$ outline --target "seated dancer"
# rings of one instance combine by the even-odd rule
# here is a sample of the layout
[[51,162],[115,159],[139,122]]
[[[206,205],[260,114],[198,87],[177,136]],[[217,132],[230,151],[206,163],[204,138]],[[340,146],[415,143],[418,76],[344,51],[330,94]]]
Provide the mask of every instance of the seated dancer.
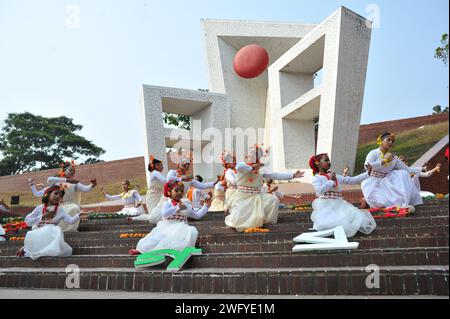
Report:
[[225,169],[224,171],[225,185],[225,193],[224,210],[227,215],[229,212],[229,207],[231,207],[231,203],[233,196],[237,189],[236,173],[237,175],[236,166],[236,157],[232,154],[230,152],[224,151],[221,156],[221,160],[223,165]]
[[[441,168],[441,164],[437,163],[436,167],[434,169],[427,171],[427,167],[426,165],[422,168],[426,171],[425,172],[421,172],[417,174],[412,173],[410,175],[415,185],[419,191],[422,197],[430,195],[435,195],[429,192],[422,192],[421,189],[420,182],[420,178],[426,178],[430,177],[436,173],[439,173]],[[407,167],[408,165],[408,160],[403,156],[398,156],[399,160],[403,162]]]
[[46,189],[42,198],[42,205],[37,206],[32,212],[26,216],[25,221],[33,229],[26,233],[23,247],[17,251],[17,256],[23,256],[30,257],[34,260],[46,256],[72,256],[72,249],[64,240],[64,233],[58,224],[62,219],[68,224],[73,224],[78,223],[81,217],[89,213],[84,212],[80,212],[72,216],[68,215],[62,205],[60,205],[64,195],[64,189],[56,185]]
[[411,173],[418,174],[423,171],[421,167],[409,167],[404,164],[395,156],[390,151],[395,141],[395,136],[390,133],[386,132],[378,137],[377,142],[379,148],[370,151],[366,157],[365,166],[369,164],[372,168],[369,178],[362,182],[362,190],[366,202],[373,208],[382,208],[396,205],[405,207],[418,205],[423,203],[422,199],[410,176]]
[[166,182],[166,177],[162,174],[163,168],[163,163],[159,160],[154,158],[153,155],[150,155],[150,160],[148,165],[148,169],[150,173],[149,186],[147,191],[146,196],[147,213],[134,217],[129,217],[129,219],[134,220],[148,220],[150,223],[155,224],[161,220],[162,220],[161,211],[162,206],[166,199],[163,194],[163,187]]
[[183,182],[185,189],[185,194],[187,194],[191,186],[199,190],[212,189],[218,181],[206,183],[201,182],[197,180],[191,178],[186,175],[189,170],[191,162],[189,158],[183,157],[180,159],[176,170],[170,170],[167,175],[167,181],[175,180],[178,181]]
[[131,188],[131,184],[129,180],[124,180],[121,186],[124,191],[120,194],[114,195],[110,195],[104,192],[103,187],[101,188],[101,192],[105,197],[106,199],[111,201],[116,200],[123,200],[124,204],[124,208],[117,214],[130,215],[134,216],[144,214],[144,209],[142,203],[142,198],[138,191]]
[[284,198],[288,198],[297,199],[301,197],[300,195],[293,196],[285,195],[283,192],[279,191],[278,190],[278,186],[272,186],[273,182],[273,179],[271,178],[267,178],[269,179],[266,179],[263,185],[261,190],[263,193],[267,193],[272,194],[279,198],[280,200]]
[[[42,197],[44,193],[46,188],[45,189],[44,184],[35,184],[33,178],[29,177],[27,178],[28,182],[28,183],[34,196],[37,197],[42,198]],[[38,190],[37,190],[36,186],[38,186],[43,187],[42,189]]]
[[263,178],[270,178],[278,180],[287,180],[303,177],[304,173],[299,171],[292,173],[270,173],[261,174],[259,169],[265,165],[259,161],[264,156],[264,151],[260,146],[256,145],[250,152],[247,158],[247,163],[241,162],[236,165],[237,175],[237,191],[233,196],[231,203],[230,214],[226,216],[225,221],[226,225],[235,229],[240,232],[245,231],[246,229],[262,227],[265,224],[273,224],[277,222],[279,203],[279,199],[275,196],[271,194],[261,192]]
[[220,182],[216,184],[214,188],[213,199],[211,206],[209,210],[211,212],[215,212],[219,211],[221,212],[225,210],[225,191],[226,183],[224,175],[223,174],[220,178]]
[[198,231],[195,227],[188,224],[187,217],[199,219],[207,213],[211,203],[211,198],[206,199],[202,208],[198,210],[194,210],[190,201],[184,197],[184,191],[185,187],[182,182],[176,180],[172,180],[164,185],[164,196],[168,198],[162,207],[161,213],[163,218],[152,231],[138,242],[136,249],[130,249],[129,254],[135,255],[155,250],[166,249],[172,249],[181,251],[188,247],[194,247],[198,236]]
[[[203,201],[207,198],[209,194],[205,191],[197,188],[193,186],[191,186],[187,194],[187,198],[191,201],[193,209],[196,210],[200,209],[203,205]],[[194,176],[194,180],[199,181],[197,182],[203,183],[203,177],[199,175]]]
[[331,165],[328,155],[324,153],[311,157],[309,164],[313,172],[312,184],[315,189],[317,197],[312,203],[313,211],[310,218],[313,222],[313,228],[317,231],[327,230],[338,226],[342,226],[347,237],[352,237],[359,231],[365,234],[370,234],[376,227],[376,223],[369,211],[361,210],[344,200],[341,191],[341,184],[358,184],[370,177],[368,172],[353,177],[337,175],[329,170]]
[[[81,201],[81,192],[90,192],[97,185],[95,177],[89,181],[92,183],[89,185],[84,185],[78,182],[80,181],[73,179],[76,172],[74,160],[70,163],[66,161],[65,163],[61,164],[61,169],[57,177],[49,177],[47,181],[48,185],[57,185],[64,188],[65,193],[64,200],[60,205],[69,216],[74,216],[81,211],[80,205]],[[78,230],[79,220],[73,224],[68,224],[62,219],[59,225],[64,232],[74,232]]]

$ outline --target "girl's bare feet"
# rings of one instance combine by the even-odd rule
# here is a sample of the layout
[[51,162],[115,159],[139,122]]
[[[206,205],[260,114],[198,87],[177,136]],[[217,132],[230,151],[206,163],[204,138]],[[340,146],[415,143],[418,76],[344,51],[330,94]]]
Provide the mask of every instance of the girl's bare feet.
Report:
[[369,208],[369,206],[366,201],[364,197],[360,199],[360,207],[361,209],[365,209]]
[[24,251],[24,247],[20,248],[16,253],[16,256],[19,257],[23,257],[25,253]]
[[142,253],[140,252],[135,249],[131,249],[127,252],[131,255],[138,255]]

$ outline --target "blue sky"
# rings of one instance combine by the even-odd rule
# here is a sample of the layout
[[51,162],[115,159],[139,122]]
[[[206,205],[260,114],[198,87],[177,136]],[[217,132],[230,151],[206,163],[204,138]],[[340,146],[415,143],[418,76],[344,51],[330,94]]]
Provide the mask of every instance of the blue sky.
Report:
[[[370,50],[362,117],[362,123],[367,123],[430,114],[434,105],[448,106],[448,67],[434,57],[434,49],[439,45],[441,35],[448,31],[448,0],[419,1],[411,0],[380,1],[284,0],[225,0],[221,1],[191,0],[147,0],[121,1],[101,0],[66,1],[0,0],[0,122],[4,119],[7,113],[27,111],[45,116],[66,115],[84,127],[80,134],[107,150],[102,159],[111,160],[144,155],[144,130],[140,118],[139,96],[142,84],[148,84],[196,89],[207,88],[207,73],[200,19],[240,19],[318,23],[342,5],[368,18],[368,5],[377,5],[380,11],[379,28],[373,29]],[[80,11],[79,28],[70,27],[70,12],[66,13],[67,5],[76,4]]]

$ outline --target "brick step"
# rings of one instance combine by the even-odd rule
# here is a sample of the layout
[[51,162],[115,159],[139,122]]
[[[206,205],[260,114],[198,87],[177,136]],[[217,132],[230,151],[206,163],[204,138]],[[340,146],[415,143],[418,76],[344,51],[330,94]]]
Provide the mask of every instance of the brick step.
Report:
[[[359,243],[358,249],[399,248],[439,247],[444,247],[449,245],[449,239],[448,235],[420,235],[411,237],[377,237],[367,236],[351,239],[351,241],[355,241]],[[200,245],[204,253],[222,253],[257,252],[291,252],[295,243],[291,240],[278,240],[272,241],[268,240],[255,242],[237,243],[238,242],[218,243],[204,243]],[[77,245],[70,241],[68,242],[73,249],[73,255],[99,255],[122,254],[127,254],[129,249],[134,247],[139,239],[135,239],[132,241],[124,239],[121,239],[112,241],[108,240],[100,241],[86,241]],[[0,245],[0,256],[15,256],[16,250],[24,244],[21,242],[12,242],[8,245]]]
[[[398,226],[417,226],[440,225],[449,225],[449,217],[440,216],[426,217],[406,217],[390,219],[377,219],[377,226],[384,226],[389,225],[393,227]],[[139,232],[148,232],[156,226],[148,223],[146,224],[135,224],[126,222],[123,224],[84,224],[79,226],[79,232],[92,232],[105,230],[112,231],[116,230],[121,231],[125,231],[129,229],[133,229]],[[235,231],[225,225],[224,221],[206,222],[200,220],[198,221],[191,221],[190,224],[198,228],[199,232],[206,233],[223,233],[224,231],[227,233]],[[281,219],[277,224],[267,225],[268,228],[275,231],[280,228],[280,229],[300,227],[303,229],[305,227],[311,227],[312,223],[309,219],[297,218],[293,218],[289,220]]]
[[[437,204],[435,205],[425,205],[416,207],[416,211],[413,216],[449,216],[449,212],[448,205]],[[311,214],[311,210],[305,211],[301,211],[285,209],[279,209],[279,217],[287,217],[296,216],[300,218],[305,217],[303,218],[309,219],[309,215]],[[98,223],[101,224],[122,224],[126,222],[126,218],[108,219],[90,219],[87,221],[82,221],[80,225],[83,225],[87,223],[92,224]],[[224,220],[226,215],[222,212],[210,212],[205,215],[200,221],[205,221]],[[148,224],[148,222],[142,221],[134,221],[130,223],[143,224]]]
[[[369,274],[364,267],[314,268],[302,268],[274,270],[270,269],[214,269],[186,270],[176,273],[153,269],[139,270],[115,268],[105,269],[80,269],[80,289],[104,291],[111,290],[180,293],[246,294],[299,295],[439,295],[448,296],[449,286],[449,275],[448,266],[431,265],[418,267],[402,266],[394,266],[380,267],[380,282],[379,288],[367,289],[366,280]],[[43,289],[66,289],[67,274],[65,268],[43,268],[39,269],[31,268],[0,268],[0,287]]]
[[[416,207],[415,215],[426,216],[449,216],[448,205],[444,206],[443,205],[437,206],[427,206],[425,205]],[[308,215],[313,211],[311,210],[301,210],[279,209],[279,216],[284,217],[284,216],[288,217],[294,215],[298,216],[303,214]],[[208,212],[201,220],[209,220],[224,219],[226,215],[222,212]],[[90,222],[101,222],[105,221],[114,223],[122,221],[126,219],[125,217],[121,218],[115,218],[93,219],[89,219]]]
[[[191,259],[186,263],[185,268],[270,268],[301,267],[332,267],[357,266],[373,264],[386,266],[391,265],[448,265],[449,258],[448,247],[433,247],[429,248],[398,248],[358,250],[321,251],[317,252],[297,253],[272,252],[268,253],[228,253],[218,254],[206,253]],[[65,267],[71,264],[75,264],[82,268],[97,267],[110,267],[133,268],[135,257],[126,255],[79,255],[64,258],[52,257],[45,257],[34,261],[29,258],[20,258],[9,256],[0,256],[0,268],[17,267]]]
[[[254,233],[248,234],[242,233],[238,233],[231,229],[226,233],[219,233],[207,234],[200,232],[197,242],[200,244],[209,243],[226,243],[271,241],[280,240],[291,240],[303,232],[310,232],[309,227],[304,227],[303,229],[299,229],[292,231],[276,231],[272,230],[267,233]],[[69,243],[75,246],[85,246],[91,243],[97,245],[108,245],[113,243],[122,242],[136,243],[140,238],[124,239],[119,237],[121,233],[146,233],[135,229],[129,229],[125,232],[124,231],[96,232],[88,232],[66,233],[65,240]],[[448,225],[437,225],[433,226],[407,227],[393,227],[389,226],[383,227],[378,227],[372,232],[371,236],[384,237],[412,237],[420,235],[444,235],[448,237],[449,233],[449,229]],[[18,242],[7,241],[0,244],[1,245],[16,245]],[[357,233],[354,239],[367,237],[367,235]],[[20,232],[24,236],[26,232]]]

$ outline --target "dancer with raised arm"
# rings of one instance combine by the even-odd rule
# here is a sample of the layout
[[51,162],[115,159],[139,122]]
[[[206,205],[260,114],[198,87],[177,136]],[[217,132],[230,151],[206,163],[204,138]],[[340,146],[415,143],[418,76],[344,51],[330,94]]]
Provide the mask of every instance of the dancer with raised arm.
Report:
[[[329,157],[325,152],[311,157],[309,163],[314,175],[313,177],[312,184],[316,192],[317,197],[312,203],[313,211],[310,218],[313,222],[313,228],[318,231],[326,230],[334,228],[338,226],[342,226],[347,237],[352,237],[359,231],[365,234],[370,234],[376,227],[376,223],[369,211],[361,210],[344,200],[342,193],[341,185],[345,184],[356,185],[370,177],[368,172],[353,177],[338,175],[330,170],[331,164]],[[369,173],[372,169],[368,166]]]
[[234,194],[231,202],[230,213],[225,219],[225,224],[230,227],[235,228],[237,231],[242,232],[248,229],[258,228],[264,225],[277,223],[279,204],[279,198],[274,195],[262,192],[263,178],[271,178],[277,180],[288,180],[303,177],[304,173],[299,171],[292,173],[260,173],[260,169],[265,165],[259,161],[269,152],[264,150],[257,144],[249,153],[247,157],[247,162],[240,162],[236,165],[237,175],[237,192]]
[[28,231],[26,234],[23,247],[17,251],[17,256],[24,256],[32,258],[34,260],[44,256],[63,257],[72,255],[72,249],[64,240],[64,234],[62,230],[58,225],[63,219],[68,225],[78,223],[81,217],[87,215],[87,212],[79,212],[72,216],[68,215],[62,205],[60,205],[64,196],[64,188],[55,185],[46,189],[42,198],[42,205],[37,206],[32,212],[26,216],[25,221],[28,226],[32,226],[32,230]]
[[110,195],[104,192],[103,187],[101,188],[101,192],[105,197],[106,199],[111,201],[116,200],[123,200],[124,208],[117,213],[120,214],[134,216],[144,214],[144,209],[142,205],[142,198],[138,191],[131,188],[131,182],[127,180],[124,180],[121,185],[123,192],[119,194],[115,195]]
[[[91,184],[89,185],[85,185],[74,179],[76,171],[76,166],[73,160],[70,163],[67,161],[61,165],[61,169],[58,176],[49,177],[47,181],[48,185],[57,185],[64,188],[65,193],[63,202],[60,205],[69,216],[76,216],[81,210],[80,206],[81,200],[81,192],[89,192],[96,187],[97,183],[95,178],[90,180]],[[77,231],[79,224],[79,220],[71,225],[67,223],[62,219],[59,225],[64,232],[73,232]]]
[[200,219],[207,213],[211,203],[211,198],[206,199],[202,208],[198,210],[194,210],[190,201],[185,196],[183,183],[177,180],[171,180],[164,185],[164,195],[167,199],[163,206],[161,211],[163,218],[150,233],[139,241],[135,249],[130,249],[129,254],[136,255],[154,250],[167,249],[172,249],[181,251],[187,247],[194,247],[198,236],[198,232],[197,228],[188,224],[188,217],[196,219]]
[[369,178],[362,182],[362,190],[366,202],[373,208],[383,208],[393,206],[409,207],[410,210],[412,206],[423,204],[419,191],[411,179],[410,174],[418,174],[423,171],[423,167],[408,167],[396,156],[391,152],[396,136],[386,131],[378,137],[377,142],[379,147],[369,152],[366,158],[365,166],[370,165],[372,168]]

